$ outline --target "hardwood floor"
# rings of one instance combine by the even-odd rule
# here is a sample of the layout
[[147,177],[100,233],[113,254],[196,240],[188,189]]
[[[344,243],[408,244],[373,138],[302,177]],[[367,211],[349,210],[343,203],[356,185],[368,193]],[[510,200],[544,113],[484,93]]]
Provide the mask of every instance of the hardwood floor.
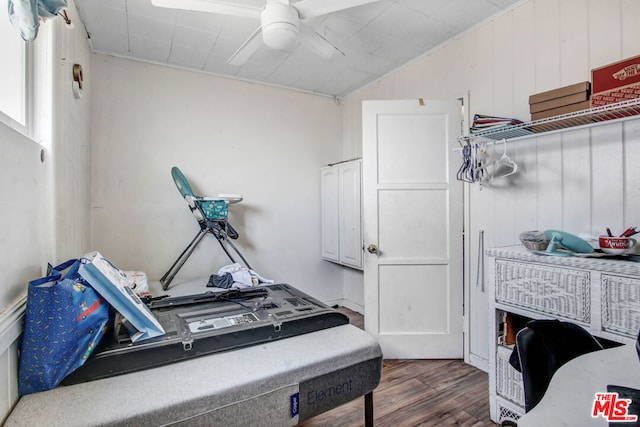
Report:
[[[374,417],[376,427],[433,426],[453,426],[480,427],[496,426],[489,418],[488,385],[488,374],[458,360],[384,360],[380,385],[374,390]],[[302,424],[305,427],[359,427],[364,425],[364,398],[359,398],[333,410],[317,416]],[[354,325],[363,328],[363,316],[347,309],[338,309],[347,314]]]

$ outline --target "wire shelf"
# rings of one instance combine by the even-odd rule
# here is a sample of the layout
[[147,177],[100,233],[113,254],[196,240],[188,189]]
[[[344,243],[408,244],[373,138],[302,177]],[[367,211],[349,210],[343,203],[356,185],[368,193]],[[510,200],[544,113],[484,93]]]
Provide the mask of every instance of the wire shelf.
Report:
[[475,132],[460,139],[469,141],[478,138],[483,138],[493,140],[511,139],[533,135],[534,134],[567,129],[568,128],[599,123],[612,120],[622,120],[635,117],[634,116],[640,115],[640,98],[621,102],[565,114],[516,125],[508,125],[498,128]]

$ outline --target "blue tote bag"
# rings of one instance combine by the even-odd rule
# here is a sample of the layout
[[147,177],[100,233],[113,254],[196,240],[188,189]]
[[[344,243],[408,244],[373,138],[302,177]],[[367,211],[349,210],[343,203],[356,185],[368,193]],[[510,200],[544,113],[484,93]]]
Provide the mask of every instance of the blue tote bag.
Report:
[[79,367],[83,365],[106,331],[109,319],[109,304],[77,274],[81,260],[70,260],[55,267],[50,266],[46,277],[29,282],[24,329],[19,362],[18,385],[19,396],[54,388],[69,374]]

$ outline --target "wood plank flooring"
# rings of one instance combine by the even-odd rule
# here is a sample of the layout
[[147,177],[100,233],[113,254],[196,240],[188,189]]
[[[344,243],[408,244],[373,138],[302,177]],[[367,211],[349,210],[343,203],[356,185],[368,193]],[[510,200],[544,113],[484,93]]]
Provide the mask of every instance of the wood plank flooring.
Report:
[[[435,426],[496,427],[495,423],[491,422],[489,416],[488,387],[488,374],[458,360],[384,360],[380,385],[374,390],[374,409],[375,427]],[[364,425],[364,398],[359,398],[333,410],[317,416],[305,422],[302,427],[359,427]],[[350,310],[339,308],[349,316],[352,324],[363,329],[363,316]]]

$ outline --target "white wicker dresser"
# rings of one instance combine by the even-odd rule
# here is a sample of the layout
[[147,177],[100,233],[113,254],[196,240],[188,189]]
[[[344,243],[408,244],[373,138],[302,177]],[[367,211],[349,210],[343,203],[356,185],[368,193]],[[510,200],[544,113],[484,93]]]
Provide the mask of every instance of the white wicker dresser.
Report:
[[623,343],[634,343],[640,327],[640,263],[629,261],[598,258],[542,256],[531,253],[521,246],[487,249],[486,254],[492,257],[487,267],[490,301],[490,338],[490,367],[489,376],[491,419],[500,424],[506,421],[516,422],[519,417],[524,414],[524,396],[520,374],[507,363],[513,347],[505,344],[505,314],[511,317],[518,316],[519,320],[534,319],[557,319],[569,321],[583,326],[596,336]]

